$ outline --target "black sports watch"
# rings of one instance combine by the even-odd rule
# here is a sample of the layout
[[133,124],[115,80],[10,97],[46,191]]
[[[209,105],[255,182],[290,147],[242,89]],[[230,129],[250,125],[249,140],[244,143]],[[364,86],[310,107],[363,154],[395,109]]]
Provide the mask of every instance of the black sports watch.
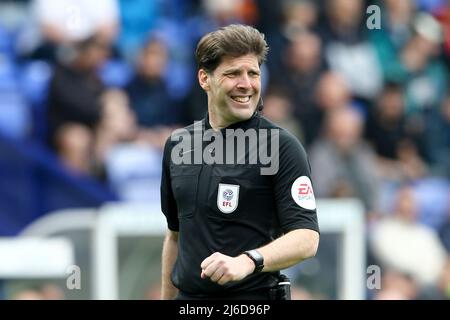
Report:
[[257,273],[261,272],[264,267],[264,259],[262,255],[255,249],[253,250],[245,251],[244,254],[245,254],[254,262],[255,266],[253,273]]

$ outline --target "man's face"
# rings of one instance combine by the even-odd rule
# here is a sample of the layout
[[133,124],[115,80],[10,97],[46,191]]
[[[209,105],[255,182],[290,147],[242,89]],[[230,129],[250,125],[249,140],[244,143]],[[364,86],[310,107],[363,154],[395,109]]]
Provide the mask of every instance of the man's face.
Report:
[[213,121],[218,125],[222,127],[251,118],[257,107],[260,96],[260,89],[261,85],[260,70],[257,57],[253,53],[238,57],[224,57],[218,67],[212,73],[208,74],[202,70],[199,71],[199,78],[202,88],[207,92],[209,109]]

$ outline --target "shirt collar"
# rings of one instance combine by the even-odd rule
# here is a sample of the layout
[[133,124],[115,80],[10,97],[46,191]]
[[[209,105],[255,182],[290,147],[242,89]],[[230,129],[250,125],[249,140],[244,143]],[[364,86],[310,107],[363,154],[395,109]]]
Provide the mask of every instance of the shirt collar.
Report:
[[[256,128],[256,126],[259,120],[260,115],[259,115],[258,111],[255,111],[251,118],[241,121],[234,123],[224,128],[220,129],[220,131],[224,134],[226,129],[237,129],[239,128],[245,130],[251,128]],[[212,128],[209,121],[209,114],[207,110],[204,120],[205,130],[212,129]]]

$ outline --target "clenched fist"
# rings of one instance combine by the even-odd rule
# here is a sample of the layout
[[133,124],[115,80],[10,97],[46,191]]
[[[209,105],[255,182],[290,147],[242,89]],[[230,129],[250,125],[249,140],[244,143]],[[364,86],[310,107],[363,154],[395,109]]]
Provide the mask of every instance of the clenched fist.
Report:
[[247,255],[243,254],[236,257],[232,257],[216,252],[204,259],[201,265],[202,270],[201,275],[201,279],[209,278],[211,281],[216,282],[220,285],[223,285],[231,281],[238,281],[244,278],[248,275],[252,273],[255,267],[254,263]]

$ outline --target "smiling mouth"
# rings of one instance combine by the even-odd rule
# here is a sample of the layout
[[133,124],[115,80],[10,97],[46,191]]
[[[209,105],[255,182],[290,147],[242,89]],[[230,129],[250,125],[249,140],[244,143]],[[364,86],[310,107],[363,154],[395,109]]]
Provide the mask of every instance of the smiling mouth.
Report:
[[231,96],[231,100],[232,99],[237,102],[240,103],[248,103],[250,101],[251,97],[252,96]]

